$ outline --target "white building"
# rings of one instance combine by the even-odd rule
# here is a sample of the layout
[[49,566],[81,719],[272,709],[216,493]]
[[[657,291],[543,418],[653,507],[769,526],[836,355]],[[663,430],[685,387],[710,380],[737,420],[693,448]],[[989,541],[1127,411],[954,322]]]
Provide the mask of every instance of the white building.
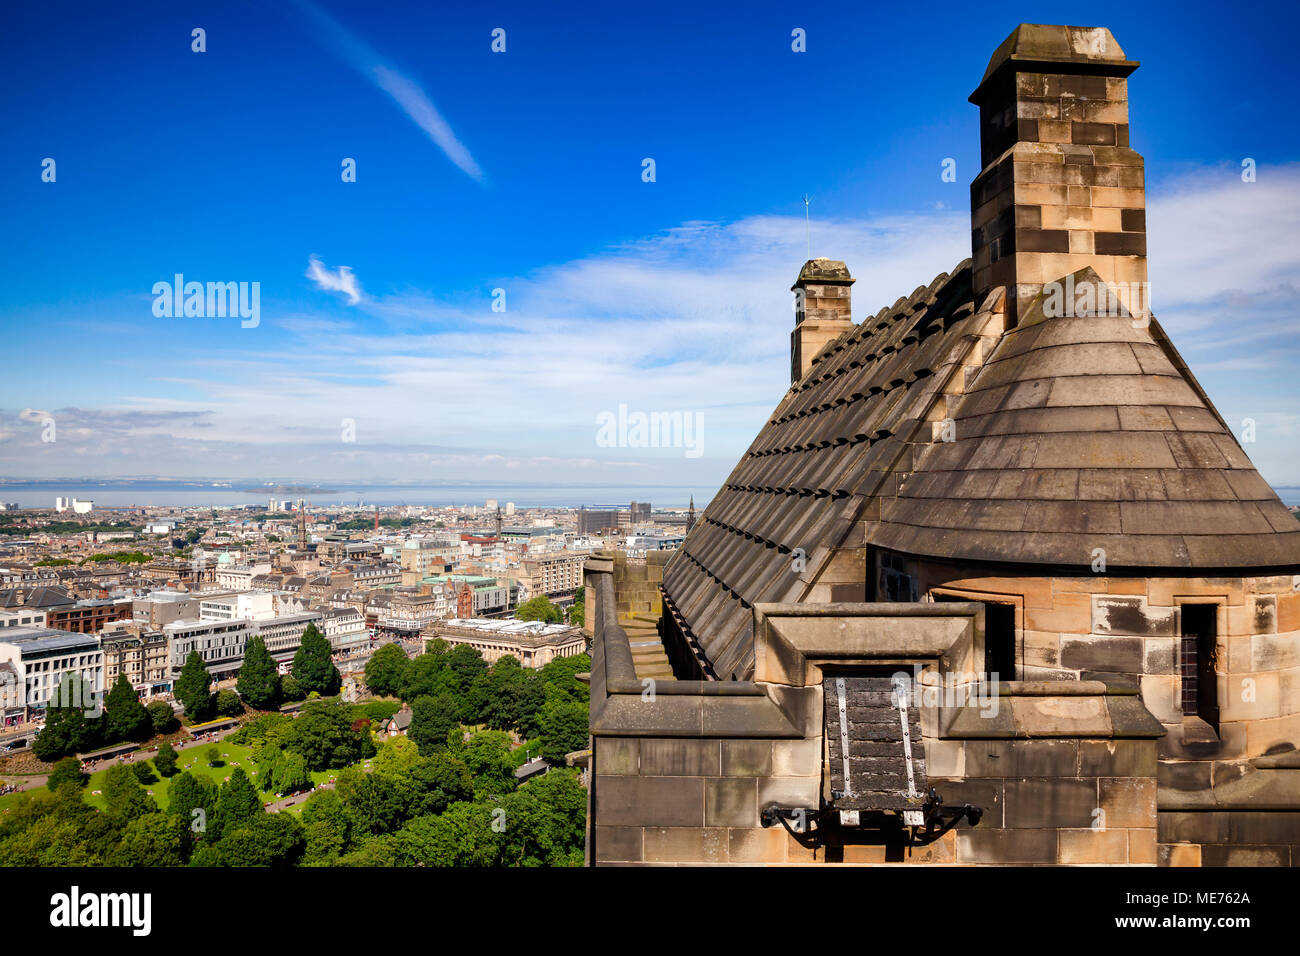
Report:
[[269,591],[247,591],[235,593],[210,595],[201,595],[200,610],[200,621],[228,621],[238,619],[258,621],[274,618],[276,614],[275,603],[275,595]]
[[540,668],[556,658],[576,656],[586,652],[586,634],[582,629],[566,625],[513,620],[454,619],[433,626],[432,635],[452,645],[467,644],[475,648],[490,665],[507,654],[516,657],[525,668]]
[[[10,665],[6,670],[21,687],[23,719],[30,720],[42,713],[67,673],[75,673],[80,676],[91,699],[84,702],[88,710],[95,708],[102,699],[103,688],[103,657],[98,637],[38,627],[16,627],[5,630],[0,637],[0,662]],[[16,698],[11,689],[7,696],[11,704]]]
[[11,627],[31,627],[44,628],[46,624],[46,611],[26,608],[0,610],[0,629]]
[[369,635],[364,615],[354,607],[336,608],[325,614],[321,625],[322,631],[329,640],[334,651],[346,653],[366,646],[369,642]]
[[303,613],[262,620],[253,623],[253,634],[262,637],[270,654],[281,666],[282,672],[286,670],[288,664],[301,645],[303,635],[308,625],[314,624],[323,631],[323,614],[317,610]]
[[218,679],[233,675],[242,665],[246,644],[254,625],[246,620],[225,621],[176,621],[162,627],[169,640],[173,680],[178,677],[191,651],[197,651],[211,674]]

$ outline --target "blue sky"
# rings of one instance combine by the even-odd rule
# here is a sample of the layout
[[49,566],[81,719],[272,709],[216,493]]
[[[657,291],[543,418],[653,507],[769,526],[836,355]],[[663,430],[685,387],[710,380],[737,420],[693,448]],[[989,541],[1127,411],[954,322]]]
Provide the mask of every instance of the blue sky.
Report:
[[[1079,23],[1079,4],[747,4],[743,17],[699,3],[654,5],[319,3],[186,3],[9,5],[0,15],[1,149],[0,320],[10,358],[0,390],[0,475],[29,477],[145,475],[376,480],[475,479],[693,485],[707,496],[723,479],[786,387],[791,282],[805,256],[802,193],[812,194],[812,252],[848,261],[859,320],[968,255],[968,183],[978,171],[977,110],[966,101],[997,44],[1021,21]],[[1300,269],[1300,127],[1293,120],[1295,5],[1087,3],[1085,25],[1107,25],[1139,69],[1130,81],[1132,145],[1147,158],[1152,306],[1227,418],[1257,420],[1253,460],[1275,485],[1300,485],[1300,423],[1295,375]],[[152,285],[179,272],[191,280],[260,282],[260,325],[242,330],[237,319],[154,317]],[[597,446],[595,416],[618,407],[701,414],[704,454]],[[1242,158],[1258,161],[1258,181],[1240,182]],[[957,160],[957,184],[939,179],[944,158]],[[793,28],[807,30],[807,53],[791,52]],[[343,158],[357,160],[357,182],[340,181]],[[56,420],[58,441],[40,442],[42,420]],[[206,53],[191,52],[192,28],[206,30]],[[41,182],[43,158],[56,159],[57,182]],[[492,29],[506,30],[506,53],[491,52]],[[656,182],[641,181],[645,157],[656,161]],[[341,441],[343,419],[355,421],[356,442]],[[491,311],[495,288],[505,289],[506,312]]]

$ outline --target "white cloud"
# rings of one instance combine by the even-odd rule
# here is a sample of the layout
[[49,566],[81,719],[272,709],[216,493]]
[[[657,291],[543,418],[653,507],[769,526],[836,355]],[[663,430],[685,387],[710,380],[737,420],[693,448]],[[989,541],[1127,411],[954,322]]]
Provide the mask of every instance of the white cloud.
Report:
[[[756,216],[729,223],[690,222],[591,256],[494,281],[508,290],[508,312],[494,313],[487,293],[465,299],[414,291],[385,296],[362,295],[349,269],[330,270],[314,258],[309,274],[321,287],[347,294],[358,306],[343,319],[297,314],[282,323],[304,334],[291,356],[243,348],[245,341],[203,352],[167,371],[181,399],[124,393],[118,404],[134,413],[186,412],[182,419],[150,418],[112,428],[82,415],[77,423],[96,432],[103,473],[123,473],[121,462],[152,459],[151,472],[186,461],[191,474],[408,479],[481,479],[510,473],[538,481],[645,482],[718,486],[788,386],[788,351],[793,315],[790,287],[806,254],[803,216]],[[1150,197],[1150,249],[1155,311],[1227,419],[1259,421],[1260,440],[1248,450],[1265,477],[1279,485],[1300,485],[1300,451],[1293,440],[1296,398],[1286,335],[1300,315],[1300,251],[1290,240],[1291,225],[1300,215],[1300,170],[1275,170],[1235,199],[1229,185],[1196,180]],[[860,322],[968,256],[969,224],[964,211],[814,223],[813,254],[844,259],[853,274],[854,317]],[[704,417],[703,458],[687,460],[680,449],[597,448],[595,416],[621,404],[634,410],[698,412]],[[14,472],[13,447],[35,438],[32,426],[0,420],[21,438],[7,444],[0,468]],[[339,442],[340,419],[356,420],[357,443]],[[385,284],[401,288],[402,277],[384,277]]]
[[382,57],[309,0],[297,0],[298,6],[315,25],[316,32],[322,43],[391,97],[406,114],[447,156],[460,169],[476,181],[483,183],[484,175],[467,148],[462,144],[422,88],[411,79],[384,63]]
[[358,283],[350,267],[342,266],[332,273],[316,256],[311,256],[305,275],[316,283],[320,288],[330,291],[341,292],[347,296],[350,304],[356,305],[362,298]]

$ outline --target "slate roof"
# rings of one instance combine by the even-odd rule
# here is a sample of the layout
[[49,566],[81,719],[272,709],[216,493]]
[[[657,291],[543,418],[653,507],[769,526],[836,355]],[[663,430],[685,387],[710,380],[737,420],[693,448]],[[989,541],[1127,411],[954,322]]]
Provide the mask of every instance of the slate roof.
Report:
[[[1041,297],[1016,328],[1006,333],[953,414],[956,441],[932,443],[894,500],[882,502],[882,525],[872,539],[875,544],[917,554],[958,559],[1089,565],[1095,549],[1104,549],[1107,569],[1276,570],[1300,564],[1300,525],[1257,471],[1153,317],[1149,328],[1138,326],[1117,301],[1091,315],[1044,317]],[[1105,288],[1091,268],[1074,277]]]
[[75,603],[75,599],[62,586],[23,586],[0,591],[0,606],[7,609],[16,608],[36,609],[61,607]]
[[[955,441],[932,443],[927,414],[965,364],[988,317],[973,302],[970,259],[827,344],[801,380],[790,389],[664,571],[665,608],[697,643],[720,679],[747,679],[753,672],[752,604],[801,600],[834,548],[869,544],[937,558],[1089,568],[1096,548],[1105,548],[1108,569],[1300,569],[1300,525],[1258,474],[1157,323],[1137,329],[1128,315],[1046,318],[1034,308],[1002,338],[960,401],[944,413],[954,421]],[[806,552],[806,573],[791,573],[796,547]],[[925,443],[910,466],[908,441]],[[996,289],[980,307],[986,308],[1004,293]],[[851,535],[865,527],[865,542]]]
[[927,410],[974,343],[986,317],[976,314],[972,300],[970,259],[943,275],[827,344],[800,381],[791,388],[665,569],[663,582],[669,608],[699,644],[718,678],[744,679],[753,672],[752,603],[799,600],[806,587],[792,572],[793,549],[805,549],[809,576],[848,532],[904,447],[904,440],[920,428]]

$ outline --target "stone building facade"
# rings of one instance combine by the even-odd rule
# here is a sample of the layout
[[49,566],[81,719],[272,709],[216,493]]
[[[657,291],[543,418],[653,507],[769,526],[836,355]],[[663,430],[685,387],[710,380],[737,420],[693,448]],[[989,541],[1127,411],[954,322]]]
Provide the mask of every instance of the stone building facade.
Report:
[[1262,478],[1147,306],[1143,160],[1128,143],[1128,78],[1136,67],[1105,28],[1020,25],[996,51],[971,101],[979,107],[983,169],[972,185],[972,258],[855,324],[848,267],[832,259],[810,260],[797,277],[790,389],[671,561],[648,564],[644,575],[610,555],[587,562],[588,627],[593,631],[591,860],[596,863],[898,862],[1165,865],[1300,864],[1300,526]]

